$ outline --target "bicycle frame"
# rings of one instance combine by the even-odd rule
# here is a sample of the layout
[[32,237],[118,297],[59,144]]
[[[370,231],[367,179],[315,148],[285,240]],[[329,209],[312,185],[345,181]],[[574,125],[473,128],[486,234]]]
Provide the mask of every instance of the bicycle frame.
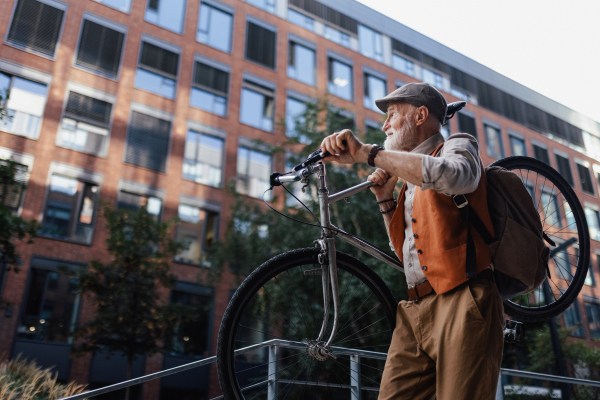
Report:
[[[376,183],[368,181],[329,196],[326,181],[326,171],[325,166],[322,162],[318,162],[305,173],[301,171],[295,176],[282,176],[277,179],[281,182],[291,182],[300,180],[300,176],[308,177],[311,172],[318,175],[318,194],[320,214],[320,223],[322,227],[322,238],[317,241],[323,254],[327,255],[328,263],[322,263],[322,279],[324,302],[324,313],[322,326],[318,338],[313,342],[328,350],[335,337],[339,324],[340,311],[336,255],[335,238],[339,237],[354,246],[404,273],[403,263],[368,243],[343,231],[332,224],[330,220],[329,205],[370,188]],[[333,297],[334,316],[332,330],[326,343],[322,344],[329,320],[330,295]],[[319,261],[323,259],[320,254]]]

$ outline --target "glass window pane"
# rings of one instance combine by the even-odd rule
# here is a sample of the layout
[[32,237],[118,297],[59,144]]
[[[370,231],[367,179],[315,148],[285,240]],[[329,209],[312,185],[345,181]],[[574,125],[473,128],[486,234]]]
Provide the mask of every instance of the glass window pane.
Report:
[[368,74],[365,74],[364,77],[365,90],[363,99],[363,103],[364,107],[377,111],[381,111],[375,106],[375,100],[385,97],[386,93],[386,84],[384,80],[378,78]]
[[190,99],[190,105],[197,108],[207,111],[220,116],[225,116],[227,109],[227,98],[211,93],[207,91],[196,88],[192,88]]
[[492,157],[497,158],[503,158],[503,150],[501,134],[500,130],[488,125],[485,125],[486,145],[487,154]]
[[526,146],[525,145],[525,141],[522,139],[512,136],[510,136],[510,141],[512,153],[513,156],[527,156]]
[[363,55],[381,62],[383,61],[382,46],[382,38],[381,34],[359,24],[358,29],[358,35],[359,39],[360,51]]
[[306,113],[307,107],[306,103],[288,96],[286,106],[286,134],[288,137],[292,137],[298,140],[302,143],[309,143],[311,139],[300,134],[299,136],[296,128],[297,124],[302,127],[305,122],[304,114]]
[[429,70],[425,68],[422,69],[423,81],[439,89],[443,89],[443,79],[441,75]]
[[[238,152],[237,168],[238,178],[237,190],[250,196],[257,197],[262,197],[265,190],[270,187],[269,180],[271,172],[271,156],[267,154],[253,150],[239,147]],[[264,197],[270,200],[270,192]]]
[[[181,33],[183,26],[183,21],[185,10],[185,0],[155,0],[154,2],[149,0],[145,16],[146,21],[150,22],[177,33]],[[157,3],[157,8],[153,8],[154,4],[152,3]]]
[[177,324],[174,329],[174,334],[171,341],[173,349],[170,354],[192,356],[205,356],[208,350],[210,333],[209,330],[212,305],[212,297],[178,291],[172,291],[171,302],[194,308],[194,315],[196,316],[193,321]]
[[141,68],[138,68],[136,73],[134,86],[139,89],[145,90],[150,92],[167,98],[174,99],[175,95],[176,84],[174,80],[146,70]]
[[329,78],[328,89],[330,93],[347,100],[352,100],[352,69],[351,67],[336,60],[330,59],[329,64]]
[[415,72],[414,71],[414,64],[413,62],[395,54],[392,54],[392,64],[393,68],[407,75],[414,77]]
[[288,65],[288,76],[311,86],[315,84],[315,51],[293,42],[290,42],[290,65]]
[[288,20],[293,23],[311,31],[313,30],[314,26],[314,21],[313,19],[302,14],[292,9],[288,9]]
[[591,239],[600,240],[600,213],[596,210],[589,207],[584,207],[584,209],[590,235]]
[[585,305],[587,318],[590,331],[590,335],[592,339],[600,339],[600,303],[596,297],[593,303],[586,303]]
[[222,163],[224,142],[222,139],[203,134],[198,134],[190,130],[186,139],[185,158],[183,168],[183,178],[193,180],[196,182],[217,187],[221,185],[222,177]]
[[230,52],[231,49],[232,15],[217,8],[202,3],[200,9],[199,22],[197,34],[197,41],[198,41],[225,52]]
[[561,227],[561,219],[560,212],[557,205],[557,198],[554,194],[544,191],[541,196],[541,200],[545,218],[542,222],[550,226]]
[[131,0],[94,0],[103,4],[116,9],[123,12],[128,13],[129,13],[130,10]]
[[272,129],[273,119],[273,98],[243,87],[242,92],[240,118],[240,122],[270,132]]

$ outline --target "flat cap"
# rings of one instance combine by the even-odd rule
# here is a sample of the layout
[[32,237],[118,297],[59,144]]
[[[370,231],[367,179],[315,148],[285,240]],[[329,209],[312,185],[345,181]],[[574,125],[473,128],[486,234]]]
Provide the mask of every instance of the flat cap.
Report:
[[387,113],[387,109],[390,102],[405,102],[417,107],[426,106],[431,114],[435,116],[444,124],[447,111],[447,102],[441,93],[435,88],[429,84],[424,82],[418,83],[408,83],[395,90],[383,98],[376,100],[375,102],[377,106],[382,112]]

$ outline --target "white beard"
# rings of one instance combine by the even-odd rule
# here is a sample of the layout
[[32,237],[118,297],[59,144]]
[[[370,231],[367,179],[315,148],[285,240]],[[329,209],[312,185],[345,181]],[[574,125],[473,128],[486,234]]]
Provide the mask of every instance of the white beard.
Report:
[[404,122],[399,130],[395,130],[391,127],[392,135],[387,136],[384,142],[384,147],[386,150],[401,151],[406,147],[406,144],[410,142],[412,138],[409,136],[414,135],[414,125],[411,119],[406,114]]

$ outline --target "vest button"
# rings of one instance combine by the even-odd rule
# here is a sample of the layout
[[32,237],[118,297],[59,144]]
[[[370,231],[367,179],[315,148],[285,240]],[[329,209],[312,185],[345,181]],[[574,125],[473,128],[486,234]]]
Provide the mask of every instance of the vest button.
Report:
[[418,238],[418,236],[416,233],[414,234],[413,235],[414,238]]
[[417,250],[418,254],[422,254],[422,250],[420,249]]
[[425,272],[427,270],[427,266],[423,266],[422,268]]
[[416,223],[416,219],[412,218],[412,222],[415,223]]

